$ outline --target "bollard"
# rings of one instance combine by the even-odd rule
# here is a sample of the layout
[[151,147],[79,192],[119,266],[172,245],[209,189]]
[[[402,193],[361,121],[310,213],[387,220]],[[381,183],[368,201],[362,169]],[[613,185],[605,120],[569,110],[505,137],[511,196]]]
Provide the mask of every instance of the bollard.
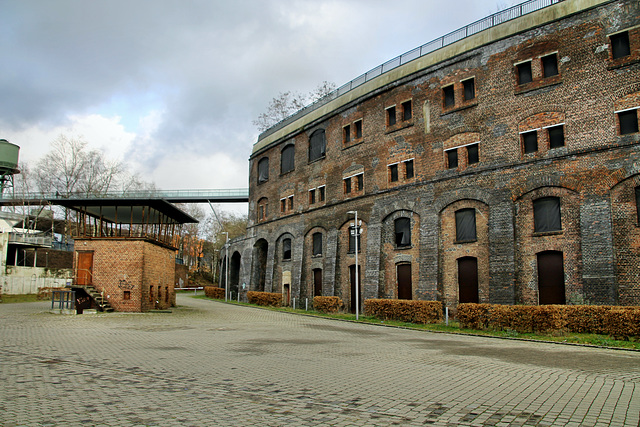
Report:
[[308,298],[305,298],[305,311],[308,311]]
[[449,308],[447,307],[445,307],[445,323],[447,327],[449,324]]
[[295,296],[293,299],[293,308],[295,311]]

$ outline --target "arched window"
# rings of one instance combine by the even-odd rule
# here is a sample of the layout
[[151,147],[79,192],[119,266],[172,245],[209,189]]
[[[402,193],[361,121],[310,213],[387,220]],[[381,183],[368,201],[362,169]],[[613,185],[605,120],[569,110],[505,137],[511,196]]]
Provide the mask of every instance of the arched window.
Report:
[[313,132],[309,140],[309,162],[325,157],[326,151],[326,144],[325,133],[324,129],[319,129]]
[[395,242],[397,247],[406,247],[411,246],[411,231],[410,218],[402,217],[398,218],[394,221],[395,235]]
[[533,201],[534,215],[534,231],[538,233],[557,231],[562,231],[560,204],[560,199],[557,197],[543,197]]
[[292,251],[291,250],[291,239],[289,238],[285,238],[282,243],[283,251],[283,260],[290,260]]
[[268,181],[269,179],[269,158],[267,157],[263,157],[258,163],[258,184],[260,184]]
[[295,164],[294,156],[295,154],[295,148],[293,144],[285,146],[281,153],[281,174],[283,174],[294,170]]

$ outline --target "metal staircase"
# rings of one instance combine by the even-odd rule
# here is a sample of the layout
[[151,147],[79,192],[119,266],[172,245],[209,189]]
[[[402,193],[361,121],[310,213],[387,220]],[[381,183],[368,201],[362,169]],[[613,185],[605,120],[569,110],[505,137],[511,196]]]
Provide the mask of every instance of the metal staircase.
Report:
[[86,292],[88,296],[94,300],[100,311],[107,312],[114,312],[114,308],[110,305],[109,301],[104,298],[103,294],[96,289],[90,285],[75,285],[74,288],[82,289]]

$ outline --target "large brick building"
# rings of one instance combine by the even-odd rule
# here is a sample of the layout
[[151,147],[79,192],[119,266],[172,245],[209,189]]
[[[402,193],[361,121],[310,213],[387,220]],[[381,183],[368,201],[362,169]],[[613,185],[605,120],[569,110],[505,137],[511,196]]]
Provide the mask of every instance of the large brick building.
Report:
[[230,288],[236,292],[240,283],[249,289],[284,293],[285,298],[311,298],[315,295],[337,295],[353,307],[355,233],[350,233],[355,210],[360,221],[359,259],[362,297],[441,300],[451,308],[460,302],[594,304],[640,305],[640,232],[638,214],[640,195],[640,135],[638,128],[640,101],[640,3],[636,0],[569,0],[528,2],[475,24],[437,41],[443,47],[433,50],[430,43],[358,78],[321,101],[261,134],[250,157],[250,195],[248,236],[233,243],[230,252]]

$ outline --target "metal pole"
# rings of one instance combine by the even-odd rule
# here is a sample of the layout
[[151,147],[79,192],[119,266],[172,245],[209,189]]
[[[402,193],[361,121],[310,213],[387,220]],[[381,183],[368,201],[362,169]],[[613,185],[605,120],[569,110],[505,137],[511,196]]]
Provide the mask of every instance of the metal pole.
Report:
[[229,261],[229,233],[227,232],[222,232],[227,235],[226,236],[226,249],[225,270],[225,301],[229,300],[228,299],[228,291]]
[[358,242],[359,232],[358,215],[357,211],[348,211],[349,214],[353,213],[355,216],[354,230],[355,248],[355,292],[356,294],[355,299],[356,305],[355,303],[356,309],[356,320],[359,320],[359,276],[358,253]]

